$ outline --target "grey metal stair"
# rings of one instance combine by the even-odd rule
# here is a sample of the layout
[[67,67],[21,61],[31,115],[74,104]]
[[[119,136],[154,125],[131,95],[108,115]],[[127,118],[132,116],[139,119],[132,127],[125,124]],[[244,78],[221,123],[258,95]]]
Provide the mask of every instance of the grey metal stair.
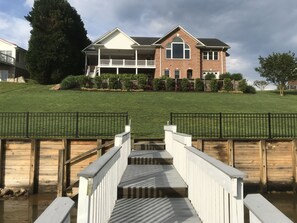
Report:
[[124,174],[118,187],[118,198],[149,198],[172,197],[187,197],[188,193],[187,186],[178,173],[172,165],[129,165],[124,173]]
[[173,163],[173,159],[172,157],[167,151],[163,150],[135,150],[137,151],[132,151],[128,159],[128,164],[131,165],[131,164],[138,165],[172,165]]
[[160,142],[152,141],[154,142],[148,141],[144,141],[140,142],[134,143],[134,145],[133,149],[136,150],[165,150],[165,144],[164,142]]

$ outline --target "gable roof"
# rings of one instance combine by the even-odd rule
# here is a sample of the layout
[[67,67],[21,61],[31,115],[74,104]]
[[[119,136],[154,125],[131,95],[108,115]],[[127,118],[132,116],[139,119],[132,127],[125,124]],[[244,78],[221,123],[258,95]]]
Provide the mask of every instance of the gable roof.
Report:
[[179,29],[183,30],[183,31],[189,35],[189,36],[193,38],[193,40],[202,45],[205,45],[201,42],[200,41],[200,40],[195,37],[187,31],[182,27],[180,26],[178,26],[176,27],[167,33],[162,37],[155,42],[154,44],[156,45],[158,44],[169,35]]
[[209,47],[223,47],[230,48],[230,46],[218,39],[214,38],[196,38],[206,46]]
[[161,38],[159,37],[131,37],[132,39],[138,43],[140,44],[138,45],[151,45],[157,41],[157,40]]

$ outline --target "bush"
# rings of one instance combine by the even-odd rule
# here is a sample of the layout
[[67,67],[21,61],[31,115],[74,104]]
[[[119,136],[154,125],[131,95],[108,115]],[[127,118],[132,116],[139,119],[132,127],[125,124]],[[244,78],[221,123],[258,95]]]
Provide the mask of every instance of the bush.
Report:
[[188,79],[187,78],[183,78],[181,81],[181,91],[185,92],[189,91],[190,87],[190,84]]
[[249,85],[248,85],[245,90],[244,93],[252,94],[256,94],[256,90],[253,86]]
[[216,79],[216,75],[212,73],[207,73],[209,74],[205,75],[205,80],[209,80]]
[[195,79],[195,91],[199,91],[197,92],[201,91],[200,92],[204,91],[204,83],[201,79],[197,78],[199,79]]
[[243,75],[240,73],[235,73],[231,75],[231,79],[234,80],[238,81],[243,79]]
[[210,82],[210,84],[209,84],[211,92],[218,92],[218,83],[216,79],[212,79]]
[[138,88],[141,89],[145,89],[147,84],[147,77],[142,77],[141,75],[138,79]]
[[248,85],[247,84],[246,80],[245,79],[241,79],[243,80],[239,81],[238,86],[238,90],[244,92],[245,92]]
[[175,89],[175,80],[171,78],[167,78],[166,81],[165,88],[166,86],[166,91],[174,91]]
[[221,74],[219,75],[219,79],[222,80],[227,79],[225,78],[230,78],[231,80],[231,75],[228,71],[227,73]]
[[96,76],[94,79],[95,84],[98,89],[102,88],[102,78],[100,76]]
[[232,91],[233,90],[233,86],[232,82],[230,78],[225,78],[224,81],[224,90],[230,92],[228,91]]
[[109,89],[120,89],[121,87],[121,86],[120,82],[116,76],[111,76],[109,79]]
[[61,83],[61,89],[65,90],[67,89],[71,89],[79,87],[79,84],[78,84],[76,76],[69,76],[65,78],[64,78]]
[[154,91],[158,91],[162,89],[162,80],[158,78],[154,78],[156,79],[153,79],[153,89]]
[[130,91],[133,86],[133,84],[131,78],[127,77],[124,79],[124,86],[126,90]]

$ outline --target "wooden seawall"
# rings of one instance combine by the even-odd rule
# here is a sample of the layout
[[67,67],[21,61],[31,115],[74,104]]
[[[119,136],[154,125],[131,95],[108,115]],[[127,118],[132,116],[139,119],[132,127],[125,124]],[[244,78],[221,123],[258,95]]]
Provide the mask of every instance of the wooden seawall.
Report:
[[[28,188],[31,193],[57,192],[57,188],[64,190],[63,186],[67,187],[75,183],[78,179],[77,174],[97,158],[98,154],[95,149],[109,140],[93,139],[62,139],[57,140],[41,139],[0,139],[0,187],[9,187],[16,188],[21,187]],[[296,192],[297,188],[296,172],[297,172],[297,140],[234,140],[196,140],[192,142],[194,147],[217,159],[246,173],[248,177],[245,181],[245,185],[251,185],[255,186],[263,191],[282,190],[292,190]],[[80,155],[91,150],[93,152],[85,154],[84,158],[79,158]],[[58,182],[63,171],[63,184]]]
[[197,140],[192,143],[196,148],[217,159],[246,173],[248,177],[245,181],[245,185],[256,186],[263,192],[277,190],[275,191],[284,190],[292,190],[296,193],[296,189],[297,182],[296,177],[297,165],[296,161],[297,157],[297,140]]
[[[56,192],[59,184],[58,179],[62,179],[61,186],[65,190],[64,188],[75,183],[78,179],[77,174],[92,162],[97,159],[98,153],[96,150],[102,144],[102,140],[92,139],[82,140],[84,139],[65,139],[61,140],[37,139],[30,139],[26,140],[22,139],[0,139],[0,187],[17,188],[28,188],[31,193],[38,193]],[[91,150],[93,150],[82,157],[79,156]],[[64,174],[62,177],[60,173]]]

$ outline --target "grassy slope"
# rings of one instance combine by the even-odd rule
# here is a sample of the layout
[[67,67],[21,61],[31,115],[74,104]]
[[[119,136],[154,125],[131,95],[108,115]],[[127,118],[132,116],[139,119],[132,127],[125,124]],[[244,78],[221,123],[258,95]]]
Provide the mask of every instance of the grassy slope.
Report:
[[0,83],[0,111],[36,111],[40,112],[83,111],[129,112],[129,115],[132,120],[132,128],[137,137],[163,137],[163,125],[169,120],[170,112],[260,112],[297,112],[296,95],[291,94],[281,98],[276,92],[260,92],[256,95],[205,93],[145,92],[107,92],[58,91],[49,91],[49,86],[22,84]]

